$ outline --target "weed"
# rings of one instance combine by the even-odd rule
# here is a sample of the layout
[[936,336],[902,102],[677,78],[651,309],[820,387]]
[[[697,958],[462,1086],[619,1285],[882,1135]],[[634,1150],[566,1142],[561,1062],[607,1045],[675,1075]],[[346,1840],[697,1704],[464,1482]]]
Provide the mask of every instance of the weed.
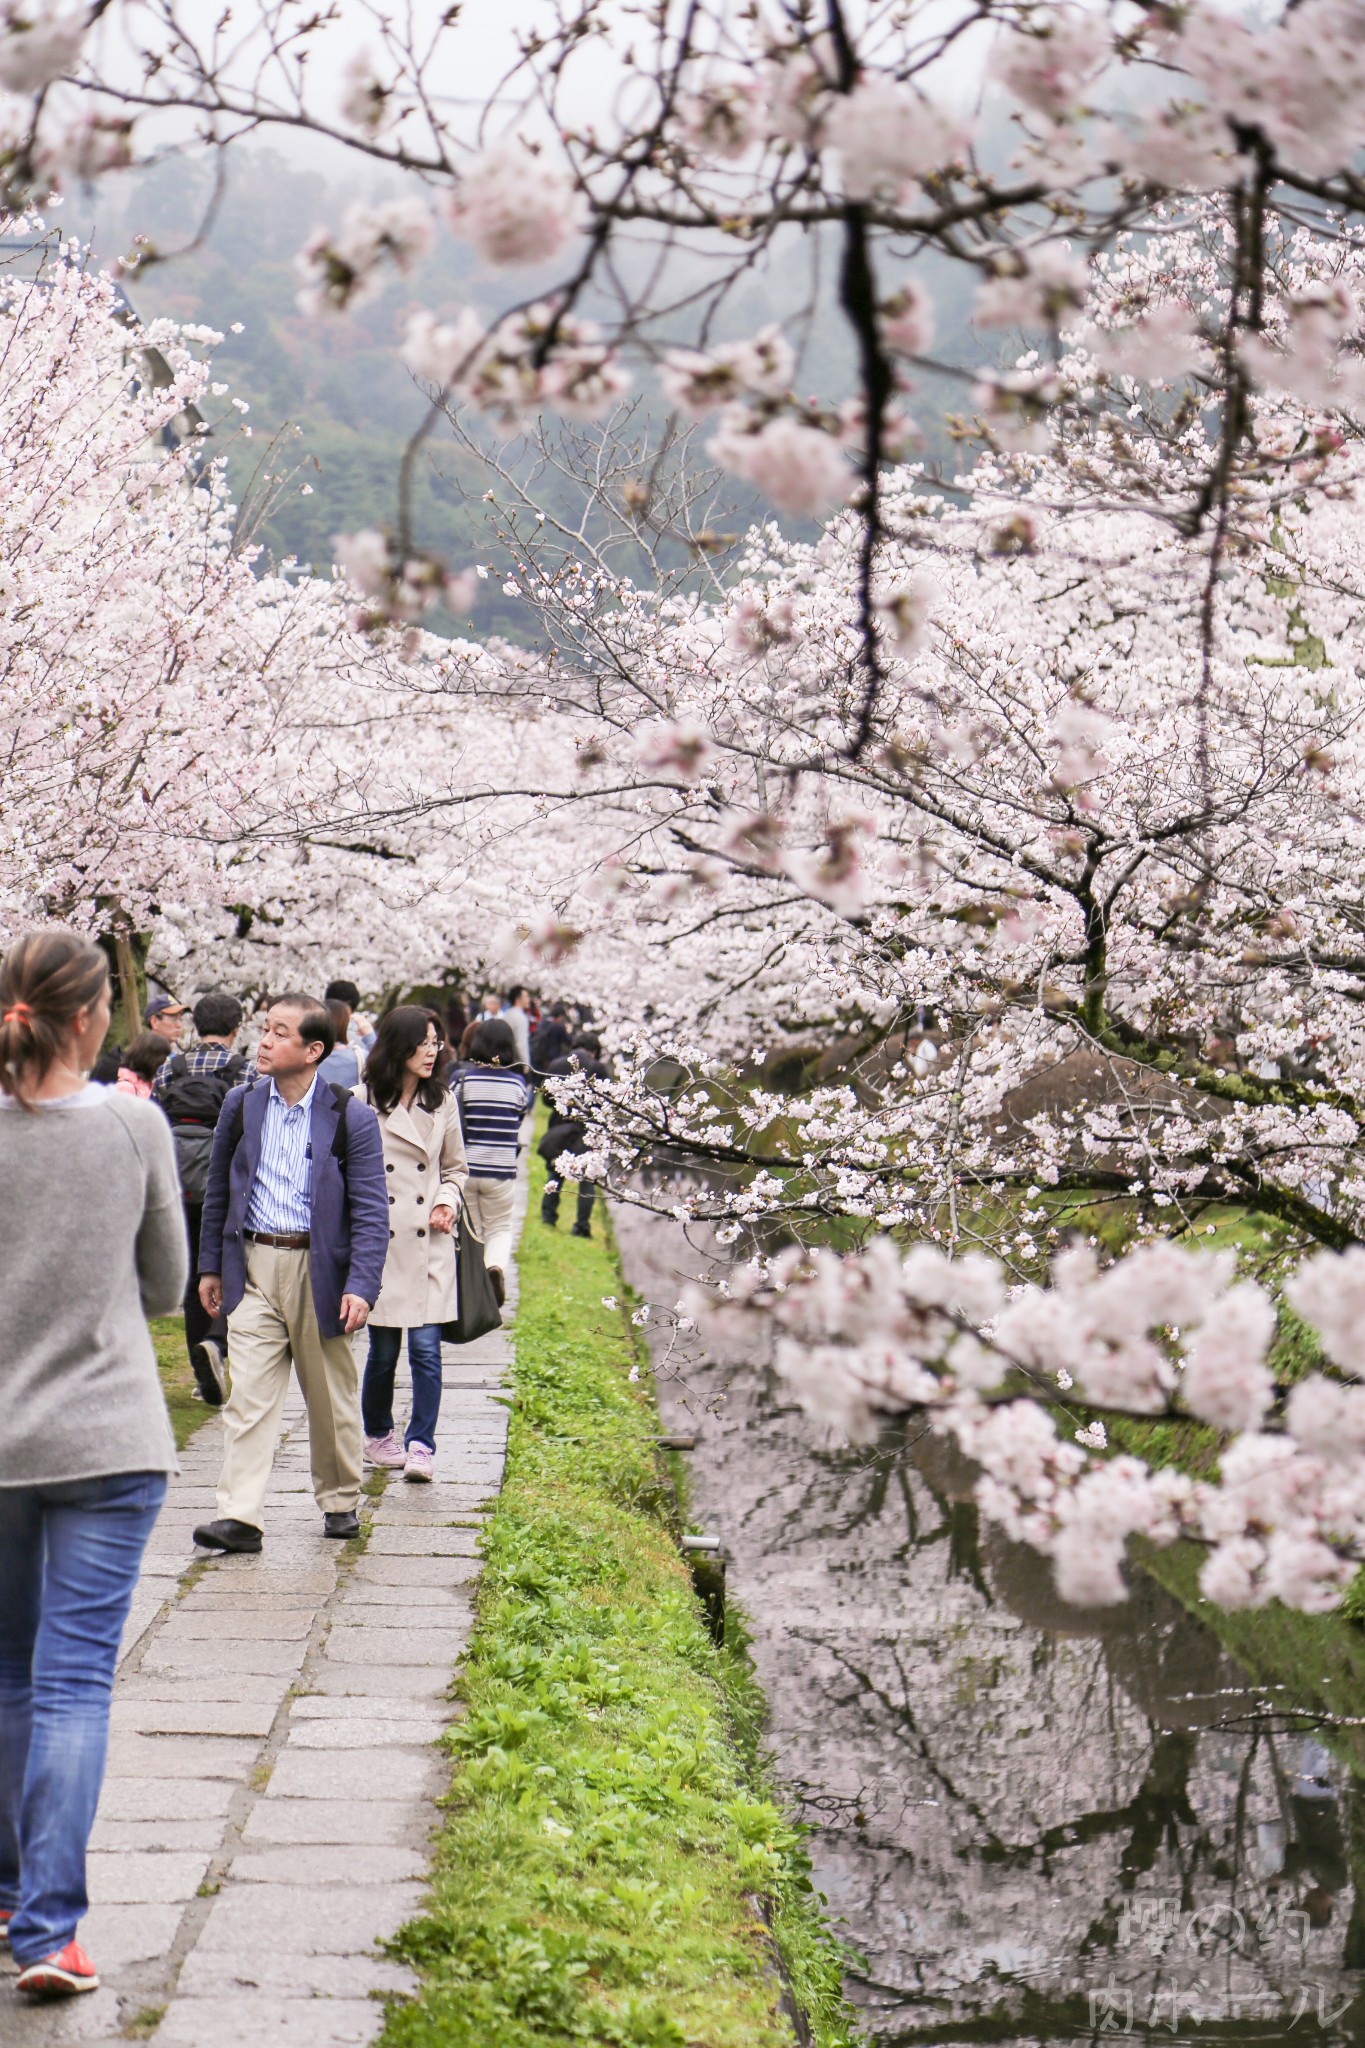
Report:
[[165,2004],[144,2006],[121,2026],[121,2032],[126,2038],[137,2041],[149,2039],[157,2030],[167,2009]]

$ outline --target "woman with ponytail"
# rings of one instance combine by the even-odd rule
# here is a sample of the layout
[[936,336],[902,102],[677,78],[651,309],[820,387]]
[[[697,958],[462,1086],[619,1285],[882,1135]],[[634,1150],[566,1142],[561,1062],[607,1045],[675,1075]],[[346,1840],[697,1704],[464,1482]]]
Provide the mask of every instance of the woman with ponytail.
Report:
[[22,1993],[46,1998],[96,1989],[99,1977],[74,1937],[87,1906],[85,1857],[104,1772],[110,1704],[119,1644],[145,1548],[177,1462],[146,1319],[178,1306],[186,1280],[186,1236],[169,1126],[157,1106],[89,1082],[111,1016],[107,967],[101,950],[73,933],[47,929],[19,937],[0,964],[0,1544],[0,1937],[9,1941]]

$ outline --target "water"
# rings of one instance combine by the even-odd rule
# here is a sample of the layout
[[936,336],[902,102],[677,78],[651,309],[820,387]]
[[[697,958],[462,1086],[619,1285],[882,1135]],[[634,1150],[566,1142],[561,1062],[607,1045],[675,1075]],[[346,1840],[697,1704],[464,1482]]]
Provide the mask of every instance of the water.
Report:
[[[723,1535],[731,1556],[730,1585],[754,1626],[753,1655],[771,1707],[770,1739],[781,1778],[811,1824],[816,1883],[860,1959],[847,1984],[874,2044],[1153,2042],[1365,2043],[1365,1883],[1365,1784],[1338,1758],[1350,1748],[1308,1712],[1310,1687],[1255,1683],[1203,1623],[1142,1573],[1124,1607],[1078,1611],[1057,1600],[1045,1561],[978,1525],[968,1467],[932,1436],[855,1451],[833,1445],[788,1401],[753,1350],[702,1353],[695,1343],[674,1351],[658,1382],[665,1427],[698,1437],[689,1459],[694,1521]],[[645,1299],[668,1307],[703,1262],[671,1221],[617,1210],[627,1278]]]

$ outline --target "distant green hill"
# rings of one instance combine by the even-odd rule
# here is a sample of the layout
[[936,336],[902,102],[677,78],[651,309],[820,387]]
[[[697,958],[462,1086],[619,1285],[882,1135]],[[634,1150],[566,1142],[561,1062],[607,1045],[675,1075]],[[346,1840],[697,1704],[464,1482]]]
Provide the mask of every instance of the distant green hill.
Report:
[[[391,182],[343,184],[302,168],[265,146],[232,152],[226,192],[200,247],[127,276],[126,289],[143,318],[164,315],[225,330],[215,364],[234,397],[249,403],[250,441],[234,439],[239,420],[224,397],[207,407],[220,418],[234,495],[247,506],[246,528],[276,560],[289,555],[326,574],[336,532],[395,523],[397,469],[405,442],[423,417],[425,401],[402,365],[397,346],[408,310],[417,303],[447,313],[470,303],[487,319],[525,293],[528,280],[480,273],[465,246],[443,232],[433,252],[411,277],[393,280],[380,298],[342,320],[307,318],[295,306],[294,256],[315,225],[338,222],[348,202],[398,189]],[[742,334],[777,319],[802,349],[801,387],[837,397],[851,388],[851,352],[832,292],[828,247],[814,285],[808,273],[810,250],[794,239],[777,264],[781,294],[769,273],[745,278],[728,310],[725,331]],[[112,263],[142,234],[161,252],[190,243],[209,204],[212,176],[208,162],[188,158],[100,186],[97,211],[71,207],[61,226],[92,239],[96,260]],[[433,433],[418,463],[413,496],[415,538],[458,567],[473,559],[503,572],[514,558],[498,541],[485,496],[490,480],[482,462],[443,425]],[[944,262],[921,259],[918,269],[939,301],[938,355],[967,365],[981,358],[965,320],[971,280]],[[944,409],[966,407],[966,388],[933,380],[910,401],[926,432],[925,457],[950,477],[960,464],[941,424]],[[481,584],[474,629],[525,640],[533,627],[523,604],[503,594],[501,572]],[[545,510],[576,516],[581,498],[565,480],[540,472]],[[737,488],[727,491],[725,530],[741,528],[764,509]],[[267,494],[259,476],[295,470],[297,477]],[[508,454],[530,474],[530,458],[514,444]]]

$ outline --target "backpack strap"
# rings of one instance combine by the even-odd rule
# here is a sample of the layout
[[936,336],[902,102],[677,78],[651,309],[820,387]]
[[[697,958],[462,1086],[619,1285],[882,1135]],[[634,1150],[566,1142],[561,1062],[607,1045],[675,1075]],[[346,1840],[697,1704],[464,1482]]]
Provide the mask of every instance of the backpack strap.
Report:
[[183,1053],[175,1052],[166,1064],[167,1071],[176,1078],[186,1078],[189,1072],[187,1060]]
[[256,1084],[257,1077],[253,1075],[246,1085],[237,1103],[233,1128],[232,1143],[230,1158],[235,1158],[235,1154],[243,1139],[246,1095]]
[[344,1179],[347,1169],[349,1146],[348,1111],[352,1098],[349,1090],[342,1084],[331,1082],[330,1086],[338,1111],[338,1121],[331,1148],[332,1155],[336,1158]]

